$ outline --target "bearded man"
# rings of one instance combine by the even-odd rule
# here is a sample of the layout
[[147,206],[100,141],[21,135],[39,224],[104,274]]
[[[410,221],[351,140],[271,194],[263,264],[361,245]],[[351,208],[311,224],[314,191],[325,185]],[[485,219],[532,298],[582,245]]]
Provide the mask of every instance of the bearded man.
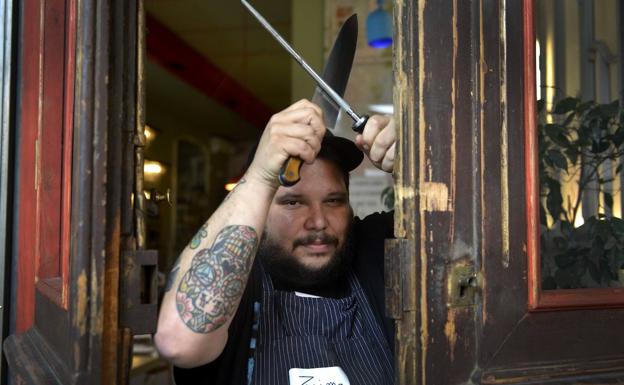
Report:
[[[394,164],[395,134],[392,119],[373,115],[354,143],[326,132],[321,108],[303,99],[273,116],[264,131],[252,161],[243,178],[185,248],[170,275],[168,289],[163,299],[155,341],[160,354],[174,364],[176,384],[278,384],[393,384],[393,322],[384,316],[383,240],[392,236],[392,214],[374,214],[362,219],[354,218],[349,202],[349,173],[361,163],[364,152],[379,169],[391,172]],[[283,164],[290,156],[304,160],[299,183],[289,187],[279,186],[278,175]]]

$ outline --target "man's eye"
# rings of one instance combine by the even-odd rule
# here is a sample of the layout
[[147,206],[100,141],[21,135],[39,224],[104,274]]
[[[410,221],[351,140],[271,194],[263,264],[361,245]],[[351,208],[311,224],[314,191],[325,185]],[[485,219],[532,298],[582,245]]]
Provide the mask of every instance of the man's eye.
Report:
[[295,206],[299,204],[299,201],[293,200],[287,200],[289,201],[285,201],[285,204],[289,206]]

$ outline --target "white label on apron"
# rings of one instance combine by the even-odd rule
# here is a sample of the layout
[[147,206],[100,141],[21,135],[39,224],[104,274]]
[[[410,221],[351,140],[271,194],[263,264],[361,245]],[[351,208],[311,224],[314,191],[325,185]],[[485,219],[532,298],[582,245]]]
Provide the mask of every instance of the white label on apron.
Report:
[[333,367],[317,368],[308,369],[292,368],[289,371],[289,385],[351,385],[344,371],[338,366]]

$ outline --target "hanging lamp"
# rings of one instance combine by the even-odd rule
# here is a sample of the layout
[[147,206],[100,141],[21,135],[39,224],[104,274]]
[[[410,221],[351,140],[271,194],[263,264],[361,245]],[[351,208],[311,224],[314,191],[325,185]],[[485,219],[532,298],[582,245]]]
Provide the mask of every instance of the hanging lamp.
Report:
[[392,45],[392,36],[393,32],[392,27],[392,17],[388,12],[383,9],[384,0],[377,0],[377,9],[369,14],[367,18],[367,35],[368,43],[371,47],[380,49],[388,47]]

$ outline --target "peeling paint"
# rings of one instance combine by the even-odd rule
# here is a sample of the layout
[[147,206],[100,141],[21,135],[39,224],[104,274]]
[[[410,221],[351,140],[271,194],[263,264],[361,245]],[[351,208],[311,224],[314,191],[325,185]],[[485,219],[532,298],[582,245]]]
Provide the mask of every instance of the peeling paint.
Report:
[[[403,59],[402,39],[399,37],[394,50],[394,58],[393,62],[394,76],[393,101],[395,108],[394,117],[399,124],[397,126],[398,130],[397,134],[399,143],[407,143],[409,139],[405,137],[404,121],[403,117],[408,98],[407,91],[410,89],[409,84],[409,78],[403,68]],[[413,202],[414,191],[413,188],[405,188],[403,182],[406,178],[405,171],[401,166],[405,164],[405,146],[402,145],[397,147],[397,157],[394,170],[395,176],[395,211],[394,232],[396,237],[401,238],[406,238],[408,231],[406,224],[408,221],[405,219],[406,211],[403,205]],[[397,26],[397,34],[401,35],[403,20],[403,0],[395,0],[395,8],[394,19]]]
[[[480,66],[479,97],[480,102],[479,111],[479,137],[480,141],[479,145],[480,187],[480,200],[481,210],[485,210],[486,206],[485,197],[485,170],[487,169],[485,159],[485,133],[485,77],[487,70],[487,63],[485,62],[484,41],[484,16],[483,3],[479,3],[479,62]],[[486,306],[487,298],[485,292],[485,281],[482,284],[482,308],[481,320],[484,325],[487,319]],[[485,220],[482,216],[481,225],[481,234],[485,234]],[[485,277],[485,264],[481,260],[480,267],[482,276]],[[485,243],[485,237],[481,237],[481,248],[482,252],[486,250]]]
[[504,268],[508,268],[510,261],[510,245],[509,222],[509,189],[508,174],[509,170],[508,165],[508,129],[507,98],[507,41],[506,18],[507,14],[506,5],[506,0],[500,0],[500,6],[499,22],[500,28],[500,72],[499,76],[500,86],[501,130],[501,159],[500,163],[501,173],[501,217],[502,259],[501,263]]
[[103,307],[100,301],[95,300],[96,294],[99,290],[100,281],[94,272],[92,275],[91,289],[92,301],[90,301],[91,307],[90,316],[91,314],[91,324],[89,330],[89,334],[97,336],[101,334],[103,329]]
[[452,108],[451,117],[451,132],[450,155],[450,189],[451,187],[450,195],[449,208],[452,212],[452,216],[450,230],[450,239],[454,239],[455,226],[454,209],[450,208],[455,206],[457,181],[456,176],[457,161],[456,160],[456,135],[457,129],[456,116],[457,112],[456,107],[457,91],[456,87],[457,77],[458,34],[457,19],[457,0],[453,0],[452,9],[452,31],[453,43],[452,66],[451,95],[451,104]]
[[87,278],[86,273],[83,269],[78,277],[77,281],[76,300],[76,316],[74,320],[74,325],[78,330],[80,337],[84,336],[86,332],[87,320]]
[[479,281],[480,285],[481,301],[481,310],[482,314],[481,319],[483,325],[485,325],[488,319],[488,308],[487,299],[488,301],[487,292],[487,282],[484,265],[483,263],[480,274]]
[[416,195],[415,190],[413,187],[409,186],[408,187],[404,186],[398,186],[396,190],[397,198],[400,200],[413,200]]
[[[419,197],[420,233],[420,257],[421,261],[420,272],[420,356],[420,372],[422,384],[427,384],[427,373],[426,368],[429,338],[428,331],[429,314],[427,304],[428,292],[427,283],[428,255],[426,247],[425,211],[426,203],[425,195],[422,190]],[[425,132],[426,128],[424,95],[425,71],[425,58],[424,51],[425,47],[424,28],[424,11],[426,4],[426,0],[420,0],[418,4],[417,18],[418,38],[418,106],[419,114],[418,118],[419,124],[419,167],[418,184],[422,189],[426,185],[424,180],[426,163],[425,148]]]
[[440,211],[444,212],[450,210],[449,197],[449,189],[446,184],[437,182],[424,182],[421,194],[421,200],[425,202],[421,207],[424,211],[431,212],[436,212]]
[[[402,0],[394,0],[394,16],[397,38],[393,50],[394,58],[393,63],[395,86],[392,94],[395,107],[395,118],[399,125],[398,136],[400,145],[397,154],[398,162],[395,162],[395,236],[399,238],[417,238],[425,234],[423,229],[417,230],[418,224],[422,223],[423,213],[420,209],[421,200],[418,193],[423,181],[424,159],[424,142],[421,140],[425,127],[421,122],[424,118],[422,107],[422,80],[424,76],[421,65],[414,65],[416,61],[423,62],[424,54],[414,50],[418,38],[422,44],[422,36],[414,33],[418,21],[422,23],[422,17],[418,20],[413,11],[416,5]],[[421,258],[422,243],[417,242],[421,245],[419,249],[410,248],[410,261],[404,283],[406,287],[405,309],[402,320],[397,321],[396,340],[397,356],[396,379],[398,383],[419,383],[419,376],[424,376],[420,359],[426,360],[427,326],[425,321],[424,332],[413,326],[421,327],[424,313],[426,318],[427,309],[423,305],[422,300],[419,296],[422,283],[420,271],[416,271],[417,259]],[[417,112],[420,104],[420,117]],[[414,145],[420,143],[420,148]],[[426,276],[426,271],[421,273]]]
[[454,360],[454,353],[457,340],[456,326],[455,321],[455,310],[450,308],[447,314],[447,319],[444,330],[445,335],[449,344],[450,361],[453,362]]

